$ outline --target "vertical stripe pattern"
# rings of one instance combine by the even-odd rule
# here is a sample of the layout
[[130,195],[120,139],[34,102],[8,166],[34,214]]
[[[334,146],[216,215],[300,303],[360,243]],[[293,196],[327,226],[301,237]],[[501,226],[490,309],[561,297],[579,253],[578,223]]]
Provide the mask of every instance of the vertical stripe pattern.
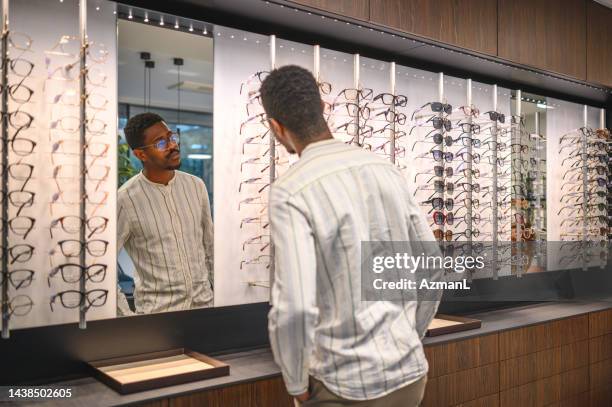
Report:
[[213,226],[206,186],[201,179],[180,171],[175,171],[175,175],[167,185],[157,184],[150,181],[141,173],[126,182],[118,191],[118,240],[117,247],[119,251],[123,246],[135,264],[135,305],[137,313],[149,313],[189,309],[195,307],[213,306]]
[[270,196],[270,216],[272,241],[275,247],[275,277],[272,289],[272,308],[269,315],[270,340],[275,359],[281,368],[289,394],[301,394],[307,390],[309,374],[321,381],[333,392],[346,399],[365,400],[381,397],[424,376],[428,368],[420,339],[439,306],[437,301],[419,301],[408,293],[401,302],[377,301],[361,301],[361,242],[366,241],[401,241],[414,242],[415,246],[436,240],[409,192],[405,178],[394,166],[373,154],[332,139],[310,144],[305,148],[299,161],[272,185]]

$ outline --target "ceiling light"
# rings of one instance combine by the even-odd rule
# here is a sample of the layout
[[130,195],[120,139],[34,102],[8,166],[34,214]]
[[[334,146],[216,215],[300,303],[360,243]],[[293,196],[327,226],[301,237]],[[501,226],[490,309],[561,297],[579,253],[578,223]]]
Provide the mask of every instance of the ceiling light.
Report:
[[189,159],[203,160],[207,160],[212,158],[212,155],[208,154],[188,154],[187,157]]

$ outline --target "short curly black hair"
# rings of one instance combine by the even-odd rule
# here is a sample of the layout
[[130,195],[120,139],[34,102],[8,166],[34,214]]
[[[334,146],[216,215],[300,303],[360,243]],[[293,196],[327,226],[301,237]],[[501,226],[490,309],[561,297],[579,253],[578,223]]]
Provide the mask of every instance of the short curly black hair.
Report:
[[288,65],[274,70],[266,77],[261,86],[260,91],[263,106],[268,118],[273,118],[286,127],[297,136],[303,140],[307,140],[327,130],[327,124],[323,116],[323,109],[320,92],[315,78],[307,69],[294,65]]
[[147,129],[156,124],[165,120],[162,117],[154,113],[147,112],[136,115],[130,118],[124,129],[124,133],[128,144],[132,150],[136,149],[144,145],[144,133]]

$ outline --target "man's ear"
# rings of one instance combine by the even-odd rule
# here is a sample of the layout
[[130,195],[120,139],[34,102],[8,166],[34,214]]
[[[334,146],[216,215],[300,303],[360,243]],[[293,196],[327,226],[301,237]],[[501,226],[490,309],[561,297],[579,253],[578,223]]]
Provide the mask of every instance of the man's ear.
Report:
[[134,151],[133,149],[133,154],[141,161],[146,161],[146,155],[142,149],[135,149]]
[[282,125],[275,119],[269,119],[268,121],[270,128],[275,136],[281,138],[279,139],[285,140],[286,138],[285,131]]

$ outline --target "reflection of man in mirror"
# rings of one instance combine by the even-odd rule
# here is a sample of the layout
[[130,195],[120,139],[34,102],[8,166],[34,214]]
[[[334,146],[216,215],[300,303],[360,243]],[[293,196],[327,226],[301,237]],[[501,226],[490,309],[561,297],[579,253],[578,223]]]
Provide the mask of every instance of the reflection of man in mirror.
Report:
[[159,115],[152,113],[143,113],[130,118],[124,130],[125,137],[135,156],[142,162],[143,171],[126,182],[118,191],[117,214],[117,249],[125,248],[135,265],[134,281],[135,285],[135,307],[137,313],[148,313],[213,306],[213,227],[207,190],[203,181],[199,178],[178,170],[181,164],[179,136],[171,131]]

